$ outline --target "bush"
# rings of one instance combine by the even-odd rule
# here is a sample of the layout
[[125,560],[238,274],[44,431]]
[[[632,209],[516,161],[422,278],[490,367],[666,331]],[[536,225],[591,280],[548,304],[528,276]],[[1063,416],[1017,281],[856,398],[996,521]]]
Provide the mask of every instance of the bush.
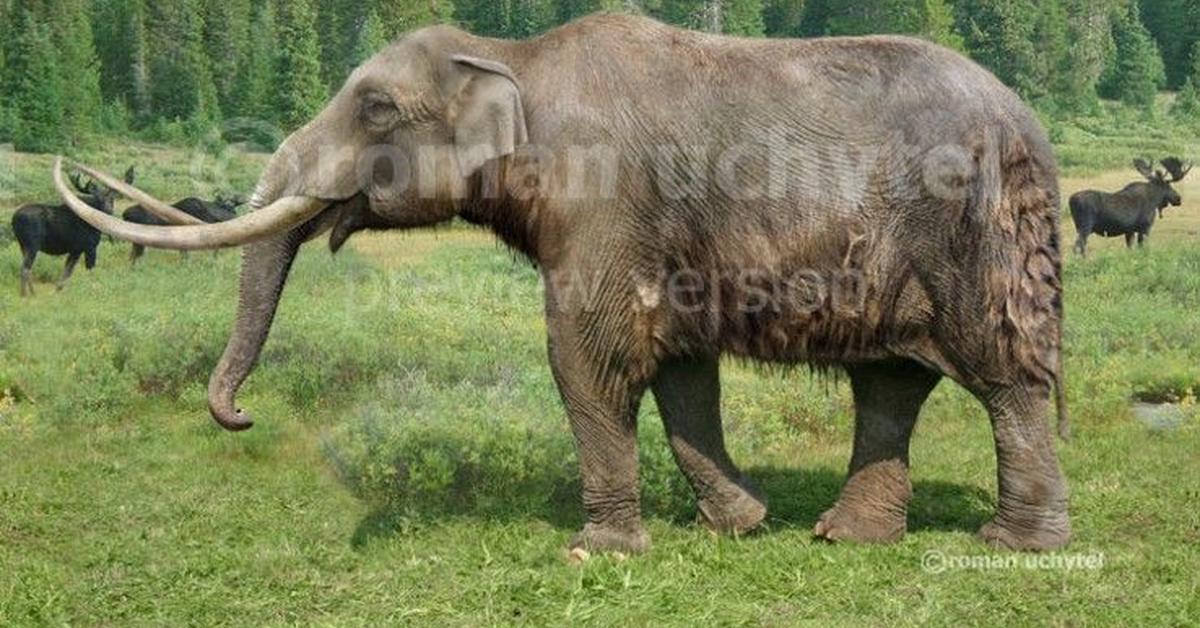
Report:
[[1165,66],[1160,52],[1150,33],[1142,23],[1137,3],[1131,3],[1127,13],[1114,22],[1114,39],[1116,43],[1116,54],[1100,85],[1100,92],[1102,96],[1145,109],[1150,109],[1154,104],[1159,88],[1166,83]]
[[[437,384],[422,370],[410,370],[382,383],[373,400],[354,411],[352,420],[333,429],[323,440],[324,453],[346,485],[375,509],[417,519],[457,513],[485,517],[534,515],[556,520],[579,511],[580,480],[574,446],[568,424],[548,374],[540,367],[534,371],[509,373],[510,380],[483,387],[475,383]],[[647,511],[678,517],[691,515],[690,489],[677,469],[657,420],[644,416],[640,452],[643,505]]]
[[100,133],[109,136],[124,136],[128,134],[132,123],[130,113],[124,104],[119,102],[108,102],[100,109],[98,129]]

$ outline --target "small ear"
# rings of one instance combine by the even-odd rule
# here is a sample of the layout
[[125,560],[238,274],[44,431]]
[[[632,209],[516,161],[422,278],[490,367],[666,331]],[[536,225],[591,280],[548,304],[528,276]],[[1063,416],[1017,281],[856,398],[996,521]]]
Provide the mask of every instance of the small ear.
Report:
[[124,178],[125,183],[132,185],[135,179],[135,167],[131,165],[125,173]]
[[488,161],[512,154],[517,147],[528,142],[528,135],[518,82],[510,69],[502,63],[455,54],[451,60],[470,74],[469,80],[456,97],[455,110],[451,123],[454,133],[455,151],[462,176],[467,177],[475,173]]
[[1134,159],[1134,166],[1136,170],[1146,178],[1153,180],[1155,176],[1153,167],[1149,161],[1142,159]]

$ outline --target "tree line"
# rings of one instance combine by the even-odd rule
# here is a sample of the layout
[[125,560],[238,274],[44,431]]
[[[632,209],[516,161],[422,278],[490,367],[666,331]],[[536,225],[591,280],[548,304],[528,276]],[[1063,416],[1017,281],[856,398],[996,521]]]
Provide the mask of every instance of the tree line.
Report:
[[481,35],[511,38],[529,37],[585,14],[603,10],[634,11],[689,28],[750,37],[805,37],[891,33],[916,35],[969,54],[1048,115],[1067,115],[1095,108],[1102,97],[1149,109],[1161,88],[1179,89],[1178,110],[1200,117],[1200,0],[0,0],[0,143],[12,142],[22,151],[56,151],[96,134],[117,135],[136,132],[158,139],[196,138],[224,120],[249,119],[293,129],[318,111],[353,68],[403,32],[431,23],[455,23]]

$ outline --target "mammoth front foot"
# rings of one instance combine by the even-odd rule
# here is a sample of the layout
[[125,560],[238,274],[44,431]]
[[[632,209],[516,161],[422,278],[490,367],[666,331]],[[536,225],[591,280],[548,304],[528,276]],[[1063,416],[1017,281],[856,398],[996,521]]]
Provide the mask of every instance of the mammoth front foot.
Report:
[[814,528],[814,536],[831,542],[882,543],[893,543],[902,539],[907,530],[906,513],[902,511],[871,512],[839,503],[829,510],[822,514]]
[[702,525],[719,534],[740,535],[757,529],[765,519],[767,511],[766,500],[756,486],[746,478],[742,478],[736,485],[731,484],[728,490],[721,495],[702,498],[698,502],[698,520]]
[[1005,522],[999,517],[984,525],[979,532],[979,538],[989,546],[1017,551],[1040,552],[1054,551],[1065,547],[1070,543],[1071,533],[1069,519],[1065,515],[1028,525]]
[[576,556],[577,551],[582,550],[586,553],[608,553],[639,554],[647,552],[651,546],[650,537],[640,522],[636,522],[621,526],[606,525],[589,522],[569,543],[567,549],[571,556]]

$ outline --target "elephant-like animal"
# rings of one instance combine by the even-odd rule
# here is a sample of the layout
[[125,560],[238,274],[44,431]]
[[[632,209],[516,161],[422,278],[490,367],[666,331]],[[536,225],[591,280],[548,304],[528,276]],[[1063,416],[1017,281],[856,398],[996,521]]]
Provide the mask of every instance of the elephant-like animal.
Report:
[[581,19],[526,42],[486,39],[443,25],[408,34],[356,69],[323,111],[283,143],[261,176],[249,214],[226,223],[168,228],[133,225],[87,210],[62,184],[63,162],[54,167],[59,190],[81,216],[119,237],[156,248],[195,249],[245,245],[235,328],[209,383],[210,412],[225,429],[246,430],[252,418],[235,406],[235,395],[260,356],[298,247],[327,231],[335,248],[360,229],[408,229],[460,219],[488,227],[535,263],[543,274],[551,369],[576,438],[586,522],[571,548],[637,553],[650,545],[640,514],[635,420],[646,390],[657,400],[677,462],[694,489],[702,521],[721,532],[738,533],[758,527],[767,512],[764,497],[727,454],[721,424],[719,358],[722,354],[769,362],[846,368],[856,404],[856,428],[848,478],[836,504],[819,518],[814,534],[830,540],[894,541],[906,533],[910,438],[922,403],[944,376],[967,388],[990,412],[998,460],[999,496],[996,516],[979,531],[987,543],[1022,550],[1052,550],[1069,541],[1068,492],[1047,420],[1057,388],[1061,422],[1061,348],[1060,214],[1056,162],[1045,132],[1027,106],[992,75],[958,54],[918,40],[895,37],[801,40],[748,40],[684,31],[642,17],[606,14]]

